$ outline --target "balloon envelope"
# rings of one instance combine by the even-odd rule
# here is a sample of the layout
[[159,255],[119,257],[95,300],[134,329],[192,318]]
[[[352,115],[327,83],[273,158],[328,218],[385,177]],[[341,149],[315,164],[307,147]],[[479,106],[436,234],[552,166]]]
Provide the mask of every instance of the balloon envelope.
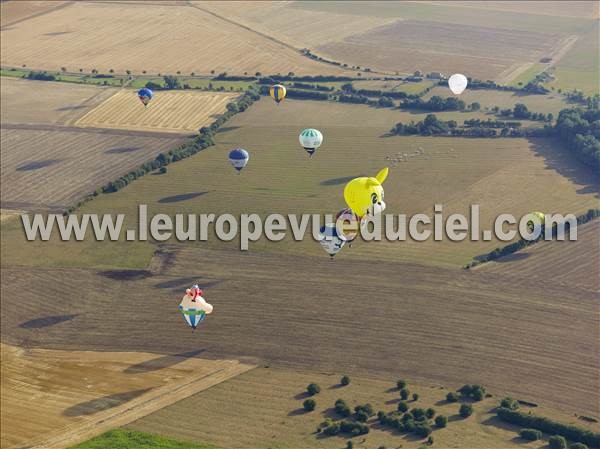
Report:
[[269,92],[270,95],[276,103],[280,103],[285,98],[286,94],[286,89],[282,84],[277,84],[270,87]]
[[249,160],[249,154],[246,150],[239,148],[241,149],[235,149],[229,152],[229,161],[237,171],[241,171],[247,164]]
[[203,297],[197,296],[193,302],[192,300],[194,296],[186,293],[179,306],[179,309],[188,325],[194,329],[205,319],[206,315],[212,313],[213,309],[213,306],[205,301]]
[[302,131],[299,136],[299,141],[302,146],[307,152],[311,158],[314,153],[316,149],[320,147],[323,141],[323,136],[321,132],[315,129],[308,128]]
[[346,241],[339,236],[335,224],[329,223],[322,227],[319,232],[320,244],[323,249],[333,258],[342,248],[345,244]]
[[145,87],[139,90],[138,91],[138,96],[141,102],[146,106],[150,101],[153,97],[153,93],[151,89]]
[[461,74],[454,74],[448,79],[448,84],[451,91],[456,95],[460,94],[466,89],[468,82],[467,77]]

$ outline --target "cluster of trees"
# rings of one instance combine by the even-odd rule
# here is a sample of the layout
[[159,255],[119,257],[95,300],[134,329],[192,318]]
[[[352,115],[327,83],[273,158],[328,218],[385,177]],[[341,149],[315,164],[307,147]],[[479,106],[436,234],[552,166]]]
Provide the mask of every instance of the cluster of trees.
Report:
[[538,113],[529,111],[526,105],[521,103],[516,103],[512,110],[507,108],[500,111],[498,107],[494,107],[493,111],[501,116],[506,117],[512,116],[516,119],[525,119],[538,121],[551,122],[553,118],[553,114],[549,113],[550,114]]
[[[535,80],[522,87],[518,87],[505,85],[500,85],[490,80],[485,81],[468,78],[468,89],[491,89],[505,91],[525,92],[535,94],[545,94],[549,92],[549,90],[540,84],[540,80]],[[446,85],[447,81],[442,80],[437,84],[442,85]]]
[[468,119],[464,121],[463,125],[466,127],[496,128],[500,129],[505,128],[518,128],[522,126],[522,123],[518,121],[507,121],[493,120],[489,118],[487,120],[475,119]]
[[310,90],[329,91],[333,91],[335,87],[331,86],[324,85],[318,84],[311,84],[299,82],[293,82],[291,86],[294,88],[301,89]]
[[558,135],[561,140],[570,151],[575,154],[577,158],[587,165],[593,168],[596,174],[600,174],[600,108],[595,108],[584,110],[577,108],[572,108],[560,111],[555,128]]
[[592,447],[596,447],[600,446],[600,434],[587,429],[581,428],[573,425],[563,424],[548,418],[534,415],[530,413],[525,413],[518,410],[502,407],[498,407],[496,412],[498,417],[503,421],[550,434],[561,436],[570,440],[588,445]]
[[400,108],[405,109],[414,109],[432,111],[453,111],[455,110],[462,111],[466,109],[466,105],[464,101],[453,97],[444,98],[435,94],[429,100],[425,101],[418,97],[414,99],[407,99],[401,103]]
[[472,399],[476,401],[480,401],[484,399],[486,392],[485,387],[477,384],[469,385],[471,384],[464,384],[458,391],[462,397]]
[[52,81],[56,80],[56,77],[52,74],[48,73],[44,71],[30,71],[26,76],[27,79],[33,80]]
[[258,93],[255,89],[250,89],[235,101],[227,105],[227,111],[219,116],[209,127],[202,127],[198,135],[189,142],[183,144],[167,153],[160,153],[154,160],[146,162],[136,169],[121,177],[114,181],[110,182],[102,188],[102,193],[110,193],[115,192],[126,186],[131,182],[149,172],[162,168],[169,164],[191,156],[214,144],[212,137],[217,130],[234,115],[247,109],[252,103],[260,98]]
[[[544,234],[543,233],[535,240],[527,240],[522,238],[515,242],[500,248],[495,248],[492,252],[478,256],[471,262],[464,267],[466,269],[476,266],[489,261],[492,261],[516,252],[528,246],[536,243],[542,239]],[[586,213],[577,217],[577,225],[583,224],[600,217],[600,209],[589,209]],[[552,231],[554,236],[556,233],[556,224]],[[565,231],[567,230],[567,226],[565,226]]]
[[456,128],[457,122],[453,120],[447,121],[439,120],[435,114],[428,114],[425,119],[416,123],[412,120],[409,124],[398,123],[390,130],[390,134],[395,135],[422,135],[426,136],[437,135],[448,135],[452,129]]
[[356,78],[345,76],[323,75],[308,76],[282,75],[279,74],[262,77],[259,77],[258,82],[260,84],[277,84],[286,81],[315,82],[313,83],[326,82],[343,82],[355,80]]
[[368,434],[370,430],[366,424],[349,420],[344,420],[339,422],[328,419],[320,424],[317,430],[324,433],[325,435],[332,436],[340,434],[347,434],[353,437],[361,435]]

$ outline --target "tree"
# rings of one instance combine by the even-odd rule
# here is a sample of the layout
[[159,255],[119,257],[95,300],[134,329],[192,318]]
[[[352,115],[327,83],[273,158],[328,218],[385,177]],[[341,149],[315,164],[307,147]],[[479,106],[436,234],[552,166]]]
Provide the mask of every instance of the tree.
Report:
[[415,425],[415,429],[414,432],[418,435],[424,438],[429,436],[432,432],[432,428],[426,423],[422,423]]
[[407,400],[409,396],[410,393],[408,389],[406,388],[404,388],[400,390],[400,396],[402,400]]
[[549,444],[549,448],[552,449],[567,449],[567,441],[563,436],[557,435],[555,435],[550,437],[548,442]]
[[408,404],[404,401],[400,401],[398,404],[397,409],[398,411],[403,413],[407,411],[409,407],[408,408]]
[[513,117],[517,119],[524,119],[529,118],[531,114],[528,110],[527,106],[521,103],[518,103],[514,106],[513,111]]
[[315,383],[310,383],[307,387],[307,393],[312,396],[318,394],[321,390],[319,385]]
[[131,75],[132,71],[131,73],[131,70],[126,70],[126,74],[129,75]]
[[476,102],[472,102],[474,103],[471,103],[470,107],[472,111],[476,111],[480,110],[481,106],[480,103]]
[[66,67],[61,67],[61,71],[64,72],[68,71],[67,70]]
[[396,383],[398,389],[400,390],[406,388],[407,384],[405,380],[398,380]]
[[415,420],[423,420],[425,417],[425,410],[421,408],[414,408],[410,411],[413,416]]
[[438,415],[435,419],[435,423],[437,427],[442,428],[446,427],[447,425],[447,417],[443,415]]
[[365,411],[361,410],[360,410],[356,412],[356,420],[360,422],[365,422],[367,421],[369,417],[367,413]]
[[109,73],[112,73],[110,74],[114,73],[114,69],[109,69]]
[[518,401],[517,401],[512,398],[508,397],[502,399],[500,403],[500,407],[506,408],[512,410],[516,410],[520,407]]
[[173,76],[169,75],[165,75],[163,78],[167,89],[176,89],[180,88],[180,83],[179,79]]
[[460,407],[459,412],[460,416],[464,418],[466,418],[472,415],[473,411],[473,409],[471,405],[469,404],[462,404]]
[[346,417],[350,416],[351,412],[351,411],[349,407],[344,400],[340,399],[339,399],[335,402],[335,406],[334,408],[336,413],[342,417]]
[[436,412],[434,408],[430,407],[426,409],[425,413],[427,418],[430,419],[431,419],[435,416]]
[[255,77],[261,77],[262,75],[262,73],[258,71],[255,73]]
[[226,104],[226,108],[230,113],[234,114],[239,112],[239,108],[237,104],[233,102]]
[[419,398],[419,394],[417,393],[413,393],[412,397],[413,401],[418,401]]
[[530,441],[536,441],[542,438],[542,434],[543,433],[538,430],[534,429],[529,429],[525,428],[520,430],[519,434],[521,438]]
[[350,384],[350,377],[346,375],[343,375],[340,381],[340,384],[344,386],[346,386]]
[[313,399],[306,399],[303,403],[303,407],[305,411],[309,412],[314,410],[316,406],[316,401]]

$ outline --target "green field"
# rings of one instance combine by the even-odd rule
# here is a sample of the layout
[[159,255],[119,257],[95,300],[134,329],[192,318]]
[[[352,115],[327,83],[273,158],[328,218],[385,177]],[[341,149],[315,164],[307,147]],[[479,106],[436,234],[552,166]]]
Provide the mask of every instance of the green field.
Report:
[[[433,216],[433,204],[442,203],[445,213],[467,213],[471,204],[481,205],[481,228],[490,227],[497,213],[512,213],[519,216],[534,210],[557,213],[582,213],[596,204],[593,177],[551,140],[442,138],[438,137],[384,137],[396,121],[421,120],[425,114],[339,103],[289,100],[278,107],[266,97],[226,124],[214,138],[217,144],[184,161],[170,165],[165,175],[148,175],[116,193],[101,196],[82,207],[78,213],[122,213],[126,215],[125,228],[136,228],[137,204],[147,204],[149,214],[160,213],[268,214],[335,213],[343,207],[343,187],[351,177],[374,174],[384,166],[390,166],[390,174],[385,184],[387,213],[412,215],[420,212]],[[147,242],[97,242],[90,238],[83,242],[24,242],[20,220],[10,220],[2,225],[2,263],[8,265],[122,267],[146,267],[155,246]],[[405,242],[384,242],[358,243],[339,257],[356,257],[458,267],[480,254],[493,250],[500,242],[468,241],[415,242],[409,239]],[[250,246],[251,250],[325,257],[319,246],[309,238],[297,243],[289,237],[280,242],[258,241]],[[318,126],[325,136],[324,144],[310,160],[297,142],[298,131],[309,126]],[[244,146],[251,154],[249,165],[239,176],[227,161],[228,150]],[[444,112],[438,115],[444,120],[486,116],[481,113]],[[217,248],[239,246],[237,241],[224,243],[211,236],[207,245]],[[398,155],[407,154],[406,162],[394,162]]]
[[525,85],[529,82],[533,80],[537,75],[546,69],[547,65],[539,63],[533,63],[528,69],[524,71],[511,81],[508,85],[516,87],[521,87]]
[[[187,84],[192,88],[209,88],[211,84],[213,89],[218,89],[222,87],[226,90],[246,90],[247,88],[255,83],[251,81],[238,81],[216,80],[208,78],[194,78],[181,76],[175,75],[180,81],[181,85]],[[159,84],[164,85],[164,79],[161,77],[140,77],[135,79],[131,84],[132,87],[137,88],[143,87],[150,81]]]
[[74,446],[70,449],[144,449],[148,448],[163,449],[218,449],[214,446],[202,445],[191,443],[187,443],[164,437],[153,435],[149,433],[123,429],[116,429],[105,433],[86,442]]

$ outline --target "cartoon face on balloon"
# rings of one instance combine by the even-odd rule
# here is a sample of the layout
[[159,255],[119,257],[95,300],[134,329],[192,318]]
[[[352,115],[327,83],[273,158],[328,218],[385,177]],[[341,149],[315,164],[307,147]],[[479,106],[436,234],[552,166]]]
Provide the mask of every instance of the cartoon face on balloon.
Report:
[[387,177],[388,173],[387,167],[377,173],[376,177],[361,177],[351,180],[345,187],[344,192],[344,196],[346,203],[351,210],[360,218],[368,214],[375,215],[382,213],[385,209],[384,194],[383,183]]

